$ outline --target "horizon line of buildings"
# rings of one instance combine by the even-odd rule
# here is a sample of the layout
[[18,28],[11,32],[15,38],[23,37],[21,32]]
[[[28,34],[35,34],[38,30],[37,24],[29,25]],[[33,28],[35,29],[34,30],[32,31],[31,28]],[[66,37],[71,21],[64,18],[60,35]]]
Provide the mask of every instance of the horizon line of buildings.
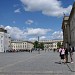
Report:
[[[10,36],[7,32],[8,31],[3,28],[0,28],[0,52],[6,52],[10,50],[13,51],[17,51],[22,50],[23,51],[27,50],[30,51],[33,47],[34,49],[34,44],[32,44],[36,41],[30,41],[16,40],[12,40]],[[44,49],[57,49],[57,43],[60,42],[61,42],[62,45],[63,41],[64,40],[39,40],[40,44],[41,42],[44,43]]]

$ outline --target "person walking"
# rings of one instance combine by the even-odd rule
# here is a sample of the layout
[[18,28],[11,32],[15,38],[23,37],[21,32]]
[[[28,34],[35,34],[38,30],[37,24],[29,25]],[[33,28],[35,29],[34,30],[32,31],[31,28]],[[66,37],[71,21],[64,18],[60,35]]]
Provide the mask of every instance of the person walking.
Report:
[[70,45],[69,53],[70,51],[70,55],[71,63],[75,63],[73,61],[73,57],[74,47],[71,47]]
[[65,62],[64,59],[65,53],[65,49],[64,48],[60,48],[59,50],[61,61],[61,63]]
[[69,49],[65,48],[65,61],[64,59],[65,63],[68,63],[68,50]]

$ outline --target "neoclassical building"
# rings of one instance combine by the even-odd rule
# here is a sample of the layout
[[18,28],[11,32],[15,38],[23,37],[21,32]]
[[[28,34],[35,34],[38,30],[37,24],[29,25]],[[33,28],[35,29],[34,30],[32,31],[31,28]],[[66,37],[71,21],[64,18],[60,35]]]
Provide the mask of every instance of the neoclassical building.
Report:
[[14,51],[12,50],[17,51],[30,51],[33,47],[34,46],[32,42],[27,41],[15,40],[13,41],[11,41],[11,50]]
[[63,42],[63,40],[41,40],[39,41],[44,43],[44,50],[48,50],[57,49],[59,47],[57,46],[58,42],[60,42],[62,46]]
[[[46,40],[39,40],[39,43],[44,43],[44,50],[48,50],[57,49],[58,47],[57,48],[57,43],[60,42],[62,46],[63,42],[63,40],[50,40],[44,39]],[[36,42],[34,41],[33,41],[31,42]]]
[[70,31],[70,42],[71,46],[74,46],[75,48],[75,1],[72,8],[69,18]]
[[65,16],[65,14],[63,20],[62,24],[63,36],[63,45],[65,48],[69,48],[70,40],[70,29],[69,20],[69,16]]
[[71,46],[75,47],[75,1],[72,8],[72,9],[69,16],[64,16],[62,24],[63,35],[63,39],[64,47],[68,47],[69,48]]

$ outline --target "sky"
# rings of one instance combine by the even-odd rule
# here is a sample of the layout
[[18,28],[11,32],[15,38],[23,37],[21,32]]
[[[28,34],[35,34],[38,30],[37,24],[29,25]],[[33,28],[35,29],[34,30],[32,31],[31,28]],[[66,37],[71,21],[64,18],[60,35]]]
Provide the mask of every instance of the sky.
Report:
[[38,39],[38,35],[40,40],[46,40],[44,39],[48,40],[59,39],[63,39],[63,33],[61,28],[62,24],[62,22],[64,14],[68,16],[69,16],[70,12],[71,12],[72,6],[74,2],[74,0],[0,0],[0,27],[1,27],[5,28],[10,35],[12,39],[27,40],[31,41],[32,40],[36,40]]

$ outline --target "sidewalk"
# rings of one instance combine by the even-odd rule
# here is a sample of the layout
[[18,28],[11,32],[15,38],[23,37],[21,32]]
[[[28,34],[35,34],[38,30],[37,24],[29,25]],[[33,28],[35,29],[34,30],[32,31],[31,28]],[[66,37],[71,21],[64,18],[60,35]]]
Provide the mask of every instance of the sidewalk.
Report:
[[[71,72],[75,72],[75,53],[74,51],[73,58],[74,63],[67,63],[67,65]],[[68,61],[70,62],[70,56],[67,57],[69,57]]]
[[[50,57],[51,61],[50,64],[51,64],[53,69],[53,73],[50,75],[75,75],[75,60],[74,63],[65,63],[66,64],[62,63],[61,65],[60,60],[59,53],[55,52],[55,53],[51,51],[49,52],[53,55],[50,55],[53,57]],[[75,52],[74,54],[74,60],[75,58]],[[70,62],[70,58],[69,57],[69,62]],[[52,58],[52,59],[51,60],[51,58]]]

